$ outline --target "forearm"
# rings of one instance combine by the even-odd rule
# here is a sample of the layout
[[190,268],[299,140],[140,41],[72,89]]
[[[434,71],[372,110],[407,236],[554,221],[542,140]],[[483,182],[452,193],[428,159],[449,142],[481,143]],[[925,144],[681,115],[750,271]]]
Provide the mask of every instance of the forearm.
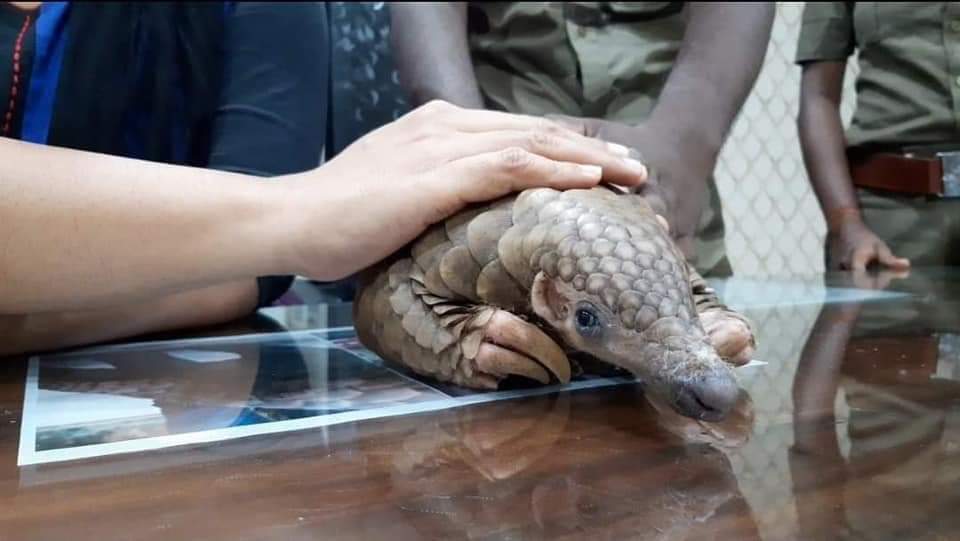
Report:
[[246,176],[217,171],[174,166],[29,144],[0,138],[0,309],[0,313],[16,314],[93,308],[143,300],[176,292],[244,278],[288,272],[281,218],[280,183],[265,183]]
[[441,99],[463,107],[482,108],[483,102],[470,57],[467,32],[467,4],[463,2],[421,3],[390,3],[392,47],[401,82],[416,106],[434,99]]
[[646,125],[653,128],[653,132],[675,137],[693,152],[714,160],[734,120],[756,79],[763,62],[769,39],[775,8],[774,3],[732,3],[694,2],[687,5],[687,26],[681,48],[674,66]]
[[830,225],[839,220],[844,213],[854,213],[858,205],[856,193],[849,171],[849,166],[845,151],[846,144],[840,111],[840,91],[845,63],[822,63],[825,65],[812,65],[804,68],[801,89],[801,101],[798,119],[798,127],[804,161],[812,186]]
[[240,318],[252,312],[256,308],[257,289],[255,280],[243,280],[187,291],[120,306],[91,310],[0,316],[0,336],[5,337],[0,343],[0,356],[50,350],[124,338],[150,333],[216,324]]

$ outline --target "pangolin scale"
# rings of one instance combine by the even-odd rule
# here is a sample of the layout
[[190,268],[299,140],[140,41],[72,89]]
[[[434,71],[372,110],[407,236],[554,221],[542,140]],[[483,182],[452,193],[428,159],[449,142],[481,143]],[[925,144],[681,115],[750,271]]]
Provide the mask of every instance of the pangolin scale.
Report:
[[441,381],[477,388],[496,388],[506,376],[521,376],[544,383],[571,380],[571,354],[579,354],[623,368],[638,376],[652,393],[685,415],[708,420],[721,419],[733,404],[738,390],[732,369],[711,344],[698,315],[697,299],[710,301],[710,289],[689,265],[642,196],[623,193],[613,186],[574,190],[530,189],[487,204],[473,206],[432,227],[404,249],[362,275],[355,305],[355,326],[361,343],[385,359]]

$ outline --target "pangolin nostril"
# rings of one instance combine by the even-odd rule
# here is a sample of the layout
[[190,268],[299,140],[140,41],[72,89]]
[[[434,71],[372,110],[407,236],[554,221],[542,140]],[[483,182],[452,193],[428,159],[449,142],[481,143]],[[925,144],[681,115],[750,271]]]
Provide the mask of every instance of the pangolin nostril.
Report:
[[739,389],[734,379],[727,376],[711,376],[685,384],[678,394],[676,405],[680,412],[691,417],[711,421],[717,421],[723,419],[735,405],[739,397]]
[[705,410],[710,411],[714,411],[714,407],[707,403],[706,403],[700,399],[700,397],[695,395],[694,398],[698,405],[704,409]]

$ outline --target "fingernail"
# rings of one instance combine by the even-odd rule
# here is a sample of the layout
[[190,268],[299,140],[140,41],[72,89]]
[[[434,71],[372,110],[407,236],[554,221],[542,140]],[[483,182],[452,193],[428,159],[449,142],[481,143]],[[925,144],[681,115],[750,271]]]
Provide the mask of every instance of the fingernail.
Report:
[[635,171],[639,175],[645,177],[647,176],[647,169],[645,165],[639,161],[631,158],[627,158],[623,160],[627,166],[631,169]]
[[608,142],[607,147],[610,152],[618,156],[622,157],[626,157],[630,155],[630,150],[628,147],[616,143]]
[[600,179],[602,176],[602,167],[595,165],[579,165],[580,169],[584,175],[592,179]]

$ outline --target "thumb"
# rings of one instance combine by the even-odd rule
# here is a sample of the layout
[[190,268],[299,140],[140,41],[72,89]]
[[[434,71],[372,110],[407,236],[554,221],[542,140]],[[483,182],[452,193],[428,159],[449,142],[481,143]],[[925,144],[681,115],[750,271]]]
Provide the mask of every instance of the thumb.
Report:
[[881,264],[895,270],[905,270],[910,268],[910,263],[909,259],[896,257],[885,243],[882,242],[878,244],[877,251],[878,259]]

